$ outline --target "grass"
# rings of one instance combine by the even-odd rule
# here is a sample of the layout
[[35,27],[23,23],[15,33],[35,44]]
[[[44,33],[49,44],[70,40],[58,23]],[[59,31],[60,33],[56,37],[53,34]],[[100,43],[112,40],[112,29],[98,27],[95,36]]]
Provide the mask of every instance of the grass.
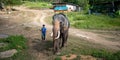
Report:
[[[91,43],[86,41],[82,39],[79,39],[75,37],[69,37],[68,42],[68,46],[63,48],[61,51],[61,54],[57,56],[56,56],[55,60],[60,60],[61,58],[59,57],[66,55],[67,55],[68,58],[69,56],[69,54],[76,54],[77,56],[84,55],[90,55],[94,57],[103,59],[108,60],[120,60],[120,51],[112,51],[111,49],[107,49],[106,46],[104,49],[104,46],[99,46],[101,45]],[[79,57],[78,57],[73,60],[78,60],[81,58]],[[94,47],[95,46],[97,47]]]
[[1,60],[33,60],[33,59],[30,55],[29,53],[28,55],[27,46],[26,42],[27,44],[27,39],[25,37],[21,35],[16,35],[14,36],[10,36],[6,38],[2,39],[0,39],[0,43],[5,43],[8,45],[4,47],[2,47],[0,48],[0,52],[12,49],[16,49],[18,52],[13,56],[9,58],[0,59]]
[[120,30],[120,19],[119,21],[120,17],[113,18],[105,15],[92,15],[82,14],[79,12],[71,12],[67,14],[68,17],[70,21],[71,25],[72,26],[76,28],[85,29],[99,29],[102,30],[100,29],[107,30]]
[[0,51],[3,51],[13,49],[17,49],[18,51],[24,49],[28,48],[27,47],[26,45],[26,41],[25,37],[21,36],[23,35],[19,36],[17,35],[15,36],[10,36],[7,38],[0,40],[0,42],[7,43],[7,46],[5,47],[0,48]]
[[29,54],[27,50],[21,50],[23,51],[19,52],[13,56],[8,58],[0,59],[1,60],[35,60],[35,58]]
[[47,8],[51,8],[52,6],[50,3],[46,2],[30,2],[26,1],[23,5],[27,6],[28,8],[35,9],[40,9]]

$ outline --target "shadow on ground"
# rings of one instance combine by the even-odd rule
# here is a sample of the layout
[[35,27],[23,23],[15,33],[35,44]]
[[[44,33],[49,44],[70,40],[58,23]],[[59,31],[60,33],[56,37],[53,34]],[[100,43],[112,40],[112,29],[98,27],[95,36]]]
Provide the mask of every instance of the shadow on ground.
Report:
[[50,56],[51,55],[53,51],[52,52],[53,41],[49,40],[43,41],[39,39],[36,39],[33,41],[32,42],[34,45],[31,47],[39,53],[42,53],[47,55]]

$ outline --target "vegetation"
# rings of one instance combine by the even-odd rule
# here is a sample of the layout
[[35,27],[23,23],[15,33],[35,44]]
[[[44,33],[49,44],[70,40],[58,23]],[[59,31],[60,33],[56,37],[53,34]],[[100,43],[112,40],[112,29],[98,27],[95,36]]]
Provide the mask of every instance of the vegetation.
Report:
[[9,37],[4,39],[0,39],[0,43],[3,43],[8,44],[4,47],[0,47],[0,52],[12,49],[17,49],[18,53],[14,55],[14,56],[9,58],[1,59],[0,60],[31,60],[34,58],[30,58],[32,57],[28,54],[27,47],[26,41],[27,42],[26,38],[21,35],[18,35],[14,36],[9,36]]
[[17,49],[19,51],[27,48],[26,44],[26,40],[23,36],[19,36],[18,35],[14,36],[10,36],[7,38],[0,40],[0,42],[6,43],[8,45],[5,47],[0,48],[0,51],[3,51],[13,49]]
[[[71,54],[75,54],[79,57],[76,58],[76,60],[78,59],[78,60],[81,58],[78,56],[83,55],[89,55],[93,56],[97,58],[100,58],[104,60],[120,60],[120,51],[118,51],[116,52],[111,50],[111,51],[107,49],[99,47],[101,46],[99,45],[90,43],[86,41],[81,40],[83,39],[78,39],[74,37],[69,37],[68,44],[68,46],[62,49],[61,54],[56,57],[55,60],[60,60],[61,59],[60,56],[62,56]],[[96,47],[90,47],[92,46],[98,46]]]
[[98,15],[93,15],[95,14],[92,15],[82,14],[79,12],[70,12],[72,13],[68,13],[67,16],[68,16],[72,26],[77,28],[86,29],[105,29],[110,30],[108,29],[116,30],[120,30],[120,23],[119,25],[120,21],[119,18],[120,20],[120,17],[113,18],[109,16],[105,15],[100,15],[102,14]]
[[6,5],[18,5],[22,4],[22,0],[0,0],[0,2],[4,3]]
[[28,1],[24,3],[24,5],[30,8],[38,9],[39,8],[51,8],[53,6],[48,2],[28,2]]

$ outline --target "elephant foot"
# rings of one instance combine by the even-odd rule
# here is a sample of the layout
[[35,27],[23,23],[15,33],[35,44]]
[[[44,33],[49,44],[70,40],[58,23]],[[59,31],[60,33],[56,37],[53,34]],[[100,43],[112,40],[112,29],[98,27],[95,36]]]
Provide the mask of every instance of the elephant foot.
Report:
[[60,55],[62,53],[58,52],[57,51],[56,55]]
[[67,44],[65,44],[65,47],[67,47]]
[[63,47],[67,47],[67,44],[65,44],[60,47],[62,48]]

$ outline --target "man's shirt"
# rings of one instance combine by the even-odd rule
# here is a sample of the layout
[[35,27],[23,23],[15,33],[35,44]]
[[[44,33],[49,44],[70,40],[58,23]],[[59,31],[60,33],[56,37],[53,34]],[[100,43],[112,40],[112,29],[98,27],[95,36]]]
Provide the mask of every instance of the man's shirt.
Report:
[[46,32],[46,28],[44,27],[43,26],[41,30],[44,35]]

